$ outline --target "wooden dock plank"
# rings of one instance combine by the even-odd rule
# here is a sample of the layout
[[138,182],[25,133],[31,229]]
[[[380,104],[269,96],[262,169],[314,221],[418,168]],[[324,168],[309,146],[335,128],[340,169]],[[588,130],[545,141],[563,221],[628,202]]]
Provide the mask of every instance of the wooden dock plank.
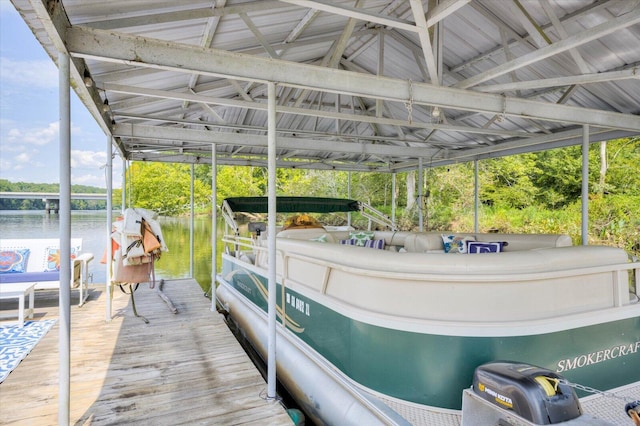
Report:
[[[129,296],[115,290],[113,297],[113,321],[105,322],[105,287],[92,287],[89,302],[82,307],[72,306],[71,323],[71,425],[133,424],[175,425],[180,424],[233,424],[292,425],[291,420],[279,402],[263,400],[266,384],[225,324],[220,314],[210,311],[210,300],[203,297],[202,291],[194,280],[176,280],[165,283],[164,291],[178,308],[178,314],[172,314],[162,299],[144,284],[135,292],[137,311],[151,322],[147,324],[132,314]],[[56,424],[58,412],[58,374],[59,364],[58,347],[59,325],[57,323],[0,386],[0,418],[3,424],[37,425]],[[36,297],[36,319],[58,318],[57,300],[52,301],[47,298],[58,297],[38,293]]]

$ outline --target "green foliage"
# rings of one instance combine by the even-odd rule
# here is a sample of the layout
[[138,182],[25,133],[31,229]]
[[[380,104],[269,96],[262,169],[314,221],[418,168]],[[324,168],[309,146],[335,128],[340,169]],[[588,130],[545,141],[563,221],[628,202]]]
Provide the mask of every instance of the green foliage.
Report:
[[636,195],[640,194],[640,136],[633,138],[619,139],[607,142],[607,161],[608,167],[606,175],[606,181],[604,191],[593,191],[615,194],[621,194]]
[[605,196],[598,195],[591,197],[589,207],[590,229],[590,243],[613,245],[624,248],[628,251],[636,254],[640,254],[640,195],[609,195]]
[[534,174],[532,178],[535,185],[542,190],[536,200],[550,208],[555,208],[565,206],[579,197],[581,193],[582,171],[582,159],[581,150],[579,146],[567,147],[569,148],[541,152],[536,154]]
[[509,205],[515,208],[523,208],[531,204],[538,194],[538,188],[531,179],[537,168],[535,154],[522,155],[482,161],[481,166],[481,174],[482,178],[480,184],[481,189],[480,194],[481,201],[488,205]]
[[[230,197],[245,196],[261,196],[266,195],[263,188],[266,188],[266,175],[262,176],[261,174],[256,172],[254,167],[244,167],[218,166],[217,175],[217,205],[219,206],[223,199]],[[264,177],[265,181],[261,181]]]
[[[480,195],[479,226],[481,232],[563,233],[571,236],[574,244],[581,244],[581,208],[582,160],[580,146],[479,162]],[[591,144],[589,152],[589,227],[590,243],[618,246],[636,255],[640,255],[640,207],[638,199],[640,192],[640,138],[626,138],[607,142],[604,148],[597,144]],[[431,195],[425,212],[426,229],[441,230],[472,231],[474,227],[473,194],[473,170],[470,164],[435,169],[430,181]],[[403,229],[415,229],[415,215],[407,222],[405,213],[398,222]],[[601,167],[603,153],[606,157],[606,168]]]
[[[127,172],[130,185],[130,206],[149,209],[164,215],[175,215],[189,209],[190,203],[191,172],[189,165],[160,163],[133,162]],[[194,205],[210,204],[210,186],[199,180],[194,180]]]

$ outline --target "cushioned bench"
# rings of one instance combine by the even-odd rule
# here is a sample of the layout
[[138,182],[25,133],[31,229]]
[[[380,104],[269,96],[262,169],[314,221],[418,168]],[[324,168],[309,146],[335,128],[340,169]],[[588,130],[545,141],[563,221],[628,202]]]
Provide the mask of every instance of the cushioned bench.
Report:
[[[438,232],[413,233],[409,232],[375,231],[371,238],[386,242],[383,250],[344,244],[347,239],[358,239],[347,231],[333,231],[320,228],[282,230],[277,235],[276,274],[290,289],[319,292],[333,302],[344,304],[372,313],[413,319],[498,322],[549,319],[562,315],[572,315],[637,304],[639,263],[631,261],[623,249],[604,246],[572,246],[569,236],[558,234],[473,234]],[[443,236],[464,238],[472,235],[477,242],[488,243],[509,242],[502,254],[464,254],[458,251],[445,252]],[[267,269],[269,265],[265,241],[262,236],[255,249],[255,267]]]
[[[561,234],[515,234],[481,233],[429,232],[391,231],[373,231],[373,239],[381,239],[385,241],[385,248],[394,250],[403,249],[408,252],[423,253],[441,253],[445,251],[443,235],[471,239],[478,242],[507,242],[501,251],[507,252],[547,248],[572,246],[571,238],[567,235]],[[284,230],[276,234],[278,238],[309,240],[322,238],[329,243],[336,243],[350,238],[350,231],[330,231],[319,228],[310,228],[308,229],[294,229]]]
[[[34,283],[36,290],[60,288],[59,265],[59,239],[1,239],[0,244],[0,285],[12,283]],[[71,240],[71,288],[79,290],[79,306],[83,305],[88,296],[88,290],[89,264],[94,257],[93,253],[81,253],[82,245],[82,239],[75,238]]]
[[[460,254],[408,252],[401,253],[337,244],[320,243],[302,239],[280,238],[277,242],[277,275],[288,287],[298,291],[316,291],[327,296],[329,300],[362,309],[371,315],[386,314],[405,318],[479,322],[526,321],[603,310],[637,303],[634,287],[630,287],[630,278],[639,272],[640,264],[629,261],[627,253],[620,248],[600,246],[549,247],[492,254]],[[256,267],[268,268],[268,258],[256,256]]]

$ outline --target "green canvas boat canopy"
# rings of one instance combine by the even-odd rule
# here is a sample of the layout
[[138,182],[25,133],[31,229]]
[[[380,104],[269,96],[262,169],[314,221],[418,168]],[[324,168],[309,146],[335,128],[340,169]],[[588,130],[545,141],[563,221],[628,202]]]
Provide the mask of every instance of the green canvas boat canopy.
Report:
[[[276,198],[276,210],[280,213],[324,213],[341,212],[360,211],[360,204],[357,200],[319,197],[298,197],[285,196]],[[268,197],[233,197],[224,200],[233,212],[260,213],[268,213]]]

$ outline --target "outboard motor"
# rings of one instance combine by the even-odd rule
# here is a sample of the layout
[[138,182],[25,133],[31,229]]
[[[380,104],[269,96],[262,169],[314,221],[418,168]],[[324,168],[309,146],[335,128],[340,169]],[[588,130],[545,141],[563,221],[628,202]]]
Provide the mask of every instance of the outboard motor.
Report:
[[550,370],[528,364],[512,362],[492,362],[478,367],[474,373],[472,390],[465,390],[463,397],[463,408],[462,425],[492,424],[525,425],[575,424],[608,425],[583,414],[579,400],[573,388],[563,382],[563,378]]

